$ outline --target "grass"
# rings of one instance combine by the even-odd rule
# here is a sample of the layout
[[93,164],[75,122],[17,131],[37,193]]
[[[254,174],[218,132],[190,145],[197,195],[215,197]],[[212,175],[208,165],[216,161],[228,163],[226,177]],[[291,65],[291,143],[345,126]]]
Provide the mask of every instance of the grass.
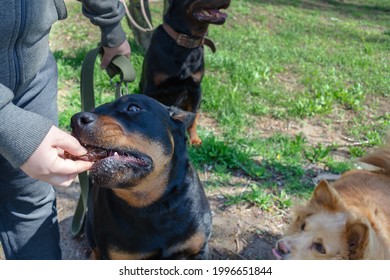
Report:
[[[245,186],[245,191],[235,196],[227,197],[227,203],[250,203],[264,210],[289,208],[294,200],[309,197],[314,186],[311,178],[322,172],[341,173],[353,167],[354,161],[372,147],[383,144],[390,122],[389,110],[390,82],[389,54],[390,46],[390,2],[386,0],[315,1],[281,0],[233,0],[228,10],[229,18],[225,26],[210,26],[209,35],[218,46],[215,55],[206,49],[206,75],[202,83],[203,93],[202,111],[204,116],[213,120],[213,128],[203,124],[199,130],[205,144],[198,148],[189,147],[190,156],[202,178],[208,178],[205,182],[206,188],[211,189],[233,186]],[[60,126],[68,130],[70,116],[80,110],[79,85],[80,69],[84,55],[98,43],[100,35],[98,29],[90,24],[81,14],[79,2],[67,1],[69,19],[55,25],[51,37],[51,46],[59,65],[60,81]],[[98,105],[112,100],[115,92],[105,74],[97,69],[95,79]],[[129,93],[137,92],[143,57],[143,53],[135,44],[130,31],[124,20],[123,25],[126,29],[132,48],[132,59],[137,75],[136,81],[129,86]],[[161,3],[150,3],[155,24],[161,22]]]

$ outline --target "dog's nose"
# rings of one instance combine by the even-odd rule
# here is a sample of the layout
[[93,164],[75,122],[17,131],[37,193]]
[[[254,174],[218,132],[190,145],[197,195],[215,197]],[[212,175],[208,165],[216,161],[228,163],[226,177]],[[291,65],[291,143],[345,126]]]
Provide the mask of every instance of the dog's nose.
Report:
[[87,112],[82,112],[73,116],[71,120],[71,128],[74,129],[78,128],[82,128],[94,122],[97,118],[95,114]]
[[282,241],[279,241],[277,245],[278,251],[284,255],[288,255],[290,252],[290,250],[286,243]]

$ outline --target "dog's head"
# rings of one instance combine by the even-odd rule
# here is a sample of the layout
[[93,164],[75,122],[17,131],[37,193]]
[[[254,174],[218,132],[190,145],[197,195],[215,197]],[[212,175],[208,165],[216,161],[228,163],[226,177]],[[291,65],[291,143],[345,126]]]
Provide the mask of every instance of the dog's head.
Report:
[[329,185],[325,180],[318,184],[308,205],[296,209],[295,218],[283,238],[278,241],[273,251],[277,259],[311,259],[315,260],[326,259],[366,259],[369,253],[369,245],[372,234],[369,222],[361,219],[348,211],[334,188]]
[[190,31],[193,36],[200,32],[204,32],[207,28],[209,24],[224,24],[227,18],[227,14],[220,10],[229,8],[230,0],[170,0],[168,9],[164,16],[164,21],[168,23],[173,29],[183,32]]
[[185,129],[193,122],[194,114],[175,108],[169,108],[144,95],[136,94],[130,94],[122,97],[111,103],[105,104],[97,108],[92,112],[82,112],[73,116],[71,121],[72,133],[89,152],[83,158],[95,161],[91,171],[94,185],[99,187],[127,189],[145,184],[149,180],[155,180],[157,185],[159,180],[166,180],[172,163],[172,158],[179,145],[185,153]]

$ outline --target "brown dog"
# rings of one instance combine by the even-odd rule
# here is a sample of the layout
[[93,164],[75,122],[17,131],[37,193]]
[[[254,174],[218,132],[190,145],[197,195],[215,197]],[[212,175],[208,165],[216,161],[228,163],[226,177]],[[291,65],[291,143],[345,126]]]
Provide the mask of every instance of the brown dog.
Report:
[[230,5],[230,0],[170,0],[168,9],[164,17],[163,24],[156,28],[153,34],[150,46],[145,55],[140,86],[141,93],[145,94],[168,106],[176,106],[182,109],[196,114],[196,118],[193,124],[188,130],[191,145],[192,144],[197,145],[201,144],[201,140],[198,136],[196,131],[199,107],[201,102],[201,82],[204,75],[204,45],[208,46],[215,52],[215,47],[213,43],[205,37],[207,33],[209,24],[223,24],[228,16],[219,9],[225,9]]
[[306,206],[297,207],[294,220],[284,237],[277,242],[276,247],[273,251],[275,256],[280,259],[390,259],[390,146],[387,147],[365,157],[361,161],[379,167],[380,171],[353,170],[342,175],[340,179],[330,185],[325,181],[321,181],[315,189],[312,198]]

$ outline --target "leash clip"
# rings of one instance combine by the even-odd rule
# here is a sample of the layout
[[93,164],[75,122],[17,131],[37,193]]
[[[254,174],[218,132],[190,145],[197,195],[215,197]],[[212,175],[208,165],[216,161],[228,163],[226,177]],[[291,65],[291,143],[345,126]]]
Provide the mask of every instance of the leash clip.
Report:
[[128,87],[128,83],[127,82],[119,81],[115,82],[115,85],[114,82],[113,83],[112,79],[110,79],[110,83],[114,88],[115,86],[115,98],[118,98],[124,95],[128,95],[129,93]]

